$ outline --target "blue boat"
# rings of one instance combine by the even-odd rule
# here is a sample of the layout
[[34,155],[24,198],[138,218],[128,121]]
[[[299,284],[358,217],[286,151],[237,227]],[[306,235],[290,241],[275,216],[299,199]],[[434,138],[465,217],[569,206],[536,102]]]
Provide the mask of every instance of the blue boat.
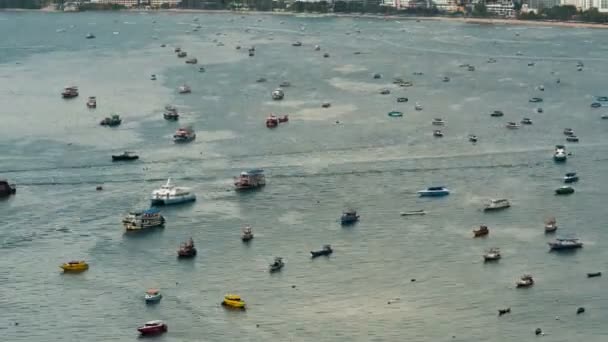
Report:
[[353,224],[358,221],[360,216],[359,216],[355,210],[349,209],[350,210],[345,210],[342,215],[340,220],[342,225],[346,225]]
[[449,195],[450,193],[449,189],[443,186],[438,186],[440,187],[430,187],[424,190],[421,190],[417,192],[421,197],[436,197]]

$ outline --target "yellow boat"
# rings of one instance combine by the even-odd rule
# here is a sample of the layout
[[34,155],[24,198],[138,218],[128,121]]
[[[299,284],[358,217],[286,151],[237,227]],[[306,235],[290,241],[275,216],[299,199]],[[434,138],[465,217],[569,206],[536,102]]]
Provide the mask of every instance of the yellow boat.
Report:
[[60,267],[65,271],[63,272],[81,272],[87,270],[90,266],[83,260],[79,261],[70,261],[61,265]]
[[246,303],[245,305],[245,301],[243,301],[239,295],[231,294],[226,294],[222,303],[222,305],[232,308],[243,309],[245,309]]

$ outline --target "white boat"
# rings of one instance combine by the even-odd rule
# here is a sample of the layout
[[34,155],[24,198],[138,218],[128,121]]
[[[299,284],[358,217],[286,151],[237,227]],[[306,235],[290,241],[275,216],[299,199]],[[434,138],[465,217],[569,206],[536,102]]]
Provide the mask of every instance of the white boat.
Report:
[[144,298],[146,303],[159,303],[162,298],[162,294],[161,294],[159,289],[150,289],[146,291]]
[[181,127],[183,128],[179,128],[173,136],[173,141],[176,143],[187,143],[192,141],[196,139],[196,135],[194,131],[191,127]]
[[166,205],[177,204],[195,201],[196,197],[195,194],[191,193],[190,188],[182,187],[177,187],[171,184],[171,179],[168,179],[166,184],[159,189],[153,191],[151,198],[151,205]]
[[485,205],[484,210],[485,211],[493,211],[498,210],[505,209],[510,207],[510,202],[506,199],[491,199],[490,202]]
[[556,221],[556,220],[553,216],[545,221],[545,233],[552,233],[556,231],[558,227]]
[[165,220],[158,209],[154,208],[149,209],[144,211],[130,212],[122,221],[124,226],[127,231],[133,231],[164,226]]
[[521,125],[514,122],[508,122],[506,125],[507,128],[512,129],[517,129],[521,127]]
[[428,188],[417,192],[420,197],[435,197],[446,196],[450,194],[450,190],[447,188],[443,186],[438,186],[436,187],[430,187]]
[[442,126],[445,125],[445,121],[441,118],[435,118],[434,120],[433,118],[432,125]]
[[401,212],[400,215],[403,216],[413,216],[422,215],[426,215],[426,212],[423,210],[412,210],[414,211]]
[[524,275],[516,282],[516,287],[521,288],[534,286],[534,281],[531,275],[526,275],[528,274]]
[[423,109],[422,105],[420,105],[417,101],[415,105],[415,110],[419,111]]
[[273,100],[282,100],[284,98],[284,94],[283,90],[279,89],[275,89],[271,94]]
[[567,160],[567,156],[565,148],[565,146],[561,145],[556,145],[554,155],[553,157],[554,161],[559,162],[564,162]]
[[178,92],[181,94],[191,93],[191,88],[187,85],[184,84],[178,88]]
[[501,258],[501,254],[499,249],[497,248],[491,248],[483,255],[484,259],[484,261],[488,262],[491,261],[497,261]]
[[96,101],[96,97],[94,96],[90,96],[88,99],[86,104],[88,108],[96,108],[97,103]]

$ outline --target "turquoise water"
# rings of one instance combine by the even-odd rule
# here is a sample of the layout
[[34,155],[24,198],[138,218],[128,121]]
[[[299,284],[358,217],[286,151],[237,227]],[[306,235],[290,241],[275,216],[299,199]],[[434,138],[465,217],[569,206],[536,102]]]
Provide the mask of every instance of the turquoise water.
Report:
[[[586,272],[606,271],[604,202],[608,188],[608,121],[599,119],[607,110],[589,108],[593,95],[606,95],[608,37],[603,30],[359,19],[211,14],[80,13],[54,14],[0,12],[0,40],[0,103],[4,103],[0,128],[0,175],[17,184],[17,195],[0,202],[0,339],[4,341],[129,341],[137,338],[136,326],[149,319],[166,319],[170,328],[161,341],[508,341],[532,339],[535,327],[541,327],[552,341],[606,341],[608,302],[603,278],[586,279]],[[166,229],[136,235],[124,235],[120,220],[129,210],[145,208],[151,193],[169,178],[196,191],[197,203],[164,209]],[[542,222],[547,216],[557,216],[560,235],[576,235],[584,241],[585,249],[569,254],[548,253]],[[268,185],[258,193],[238,194],[231,190],[232,177],[253,166],[266,169]],[[571,126],[582,142],[566,146],[574,155],[562,166],[552,162],[553,145],[565,142],[562,129]],[[581,177],[574,195],[557,197],[552,194],[568,171],[577,171]],[[240,293],[250,306],[246,312],[226,311],[218,305],[225,293]],[[189,145],[173,145],[170,135],[182,124],[193,124],[198,139]],[[177,245],[192,235],[200,254],[192,261],[176,261]],[[91,269],[79,275],[62,275],[57,265],[69,259],[87,259]],[[496,197],[510,198],[513,208],[490,215],[480,210],[486,200]],[[447,185],[453,194],[441,199],[417,198],[416,191],[431,185]],[[363,219],[357,225],[342,229],[337,220],[344,207],[357,207]],[[267,113],[290,114],[290,122],[272,131],[263,126]],[[142,293],[149,287],[160,287],[165,297],[158,306],[145,306]],[[113,165],[109,155],[126,150],[138,151],[140,161]],[[482,263],[483,249],[500,246],[504,258],[497,264]],[[164,105],[175,104],[183,114],[179,124],[161,119]],[[124,124],[114,129],[99,127],[98,121],[116,111],[122,115]],[[309,251],[331,242],[335,252],[330,258],[309,259]],[[270,92],[285,80],[292,82],[283,101],[271,101]],[[78,84],[81,96],[68,102],[59,97],[63,86]],[[257,236],[249,246],[240,243],[240,228],[251,223]],[[534,274],[535,287],[515,290],[514,282],[524,273]],[[195,67],[174,56],[173,46],[180,46],[200,62]],[[443,139],[433,138],[431,120],[437,116],[446,120]],[[275,256],[282,256],[287,264],[281,273],[270,275],[266,269]],[[472,239],[471,228],[486,223],[491,231],[487,239]],[[504,123],[530,117],[535,124],[508,131]],[[399,88],[391,84],[394,76],[414,82],[413,88]],[[426,209],[428,215],[402,218],[400,211]],[[86,96],[98,97],[96,110],[85,109]],[[178,96],[176,88],[187,82],[193,94]],[[528,98],[543,97],[541,115]],[[234,46],[256,46],[255,58]],[[497,318],[497,308],[511,307],[513,313]],[[389,118],[386,113],[395,109],[404,112],[403,118]],[[503,118],[488,117],[495,108],[506,112]],[[466,141],[471,132],[480,138],[475,146]],[[465,62],[476,66],[473,72],[458,67]],[[386,86],[393,91],[389,96],[377,93]],[[191,33],[197,17],[202,30]],[[587,313],[575,315],[578,306],[586,307]],[[410,98],[408,103],[395,102],[401,95]],[[575,70],[579,60],[586,65],[582,72]],[[319,107],[325,100],[333,103],[329,109]],[[83,39],[89,31],[98,38]],[[413,110],[418,101],[425,109]],[[299,39],[303,47],[290,46]]]

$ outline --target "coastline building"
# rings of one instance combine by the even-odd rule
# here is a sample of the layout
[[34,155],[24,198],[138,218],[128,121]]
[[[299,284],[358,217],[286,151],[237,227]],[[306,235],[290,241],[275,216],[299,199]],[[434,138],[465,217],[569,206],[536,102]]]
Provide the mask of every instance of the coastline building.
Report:
[[515,15],[514,2],[511,0],[491,0],[485,2],[486,7],[488,12],[501,16],[506,17],[514,17]]

